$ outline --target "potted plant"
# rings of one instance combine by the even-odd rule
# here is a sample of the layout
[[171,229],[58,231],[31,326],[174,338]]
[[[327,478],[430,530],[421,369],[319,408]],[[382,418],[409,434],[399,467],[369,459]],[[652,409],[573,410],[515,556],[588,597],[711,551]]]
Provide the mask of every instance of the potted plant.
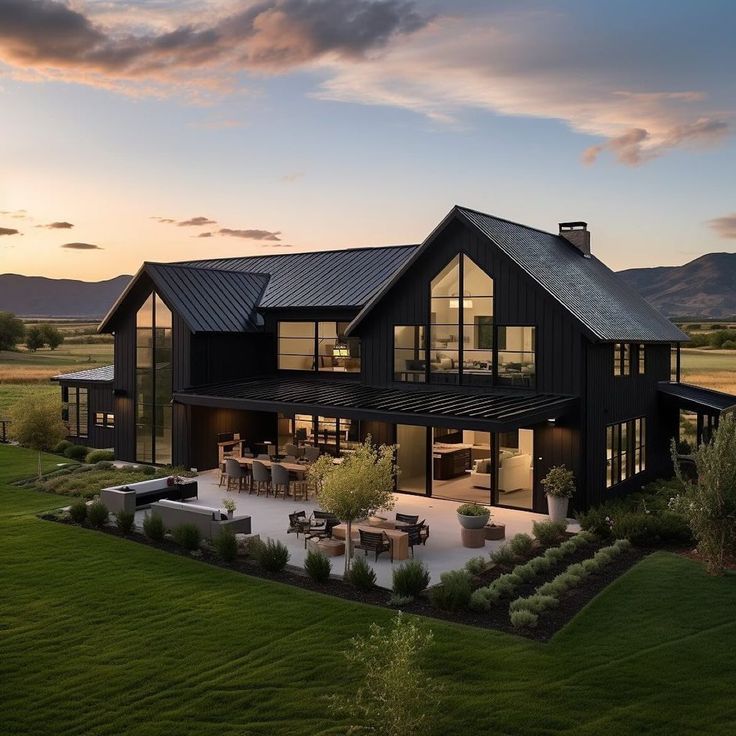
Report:
[[457,507],[457,515],[460,525],[465,529],[483,529],[489,521],[491,513],[487,507],[474,503],[467,503]]
[[226,497],[222,499],[222,503],[227,513],[229,519],[232,519],[234,517],[234,513],[236,509],[236,502],[232,498]]
[[564,523],[567,518],[569,500],[575,492],[574,475],[572,471],[567,469],[565,465],[552,467],[540,482],[545,489],[548,506],[548,513],[551,521]]

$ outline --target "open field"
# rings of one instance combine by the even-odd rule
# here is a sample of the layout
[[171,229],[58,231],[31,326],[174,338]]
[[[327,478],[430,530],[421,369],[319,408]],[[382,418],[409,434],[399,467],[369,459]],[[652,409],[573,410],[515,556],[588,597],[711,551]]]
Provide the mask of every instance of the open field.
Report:
[[[387,622],[391,613],[221,570],[108,535],[39,520],[34,514],[58,505],[59,498],[8,486],[8,481],[32,473],[36,454],[0,445],[0,567],[3,571],[0,715],[6,734],[52,734],[224,736],[344,734],[346,726],[327,714],[323,696],[349,688],[340,651],[372,621]],[[736,575],[710,579],[694,561],[659,552],[634,567],[585,608],[549,645],[504,634],[427,621],[436,639],[423,664],[446,686],[436,724],[441,734],[492,733],[542,736],[560,733],[590,736],[597,734],[732,734],[736,711],[732,690],[736,667],[732,653],[736,647]]]
[[718,390],[736,394],[736,350],[713,350],[682,348],[681,353],[681,378],[683,382],[691,383]]

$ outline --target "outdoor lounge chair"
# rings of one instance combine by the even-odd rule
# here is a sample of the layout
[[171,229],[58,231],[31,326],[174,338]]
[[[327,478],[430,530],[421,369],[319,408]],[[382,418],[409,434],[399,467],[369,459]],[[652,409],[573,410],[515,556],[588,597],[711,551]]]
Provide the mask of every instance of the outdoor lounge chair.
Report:
[[408,535],[408,545],[411,551],[412,558],[414,555],[414,546],[419,545],[425,545],[429,534],[429,529],[425,524],[423,520],[422,522],[406,526],[401,529]]
[[369,551],[375,553],[375,560],[377,561],[379,555],[385,552],[389,552],[392,563],[393,561],[393,554],[391,544],[387,536],[382,532],[372,532],[359,529],[359,535],[360,539],[359,543],[355,545],[355,549],[363,549],[366,556]]
[[399,513],[396,513],[395,518],[396,522],[409,525],[413,525],[417,524],[419,519],[418,515],[411,515]]
[[289,520],[289,528],[287,529],[287,533],[295,533],[298,539],[300,533],[306,533],[308,526],[307,516],[304,510],[288,514]]
[[334,527],[340,524],[340,520],[331,513],[315,510],[310,518],[309,525],[305,532],[305,549],[308,540],[313,538],[322,539],[332,538],[332,531]]

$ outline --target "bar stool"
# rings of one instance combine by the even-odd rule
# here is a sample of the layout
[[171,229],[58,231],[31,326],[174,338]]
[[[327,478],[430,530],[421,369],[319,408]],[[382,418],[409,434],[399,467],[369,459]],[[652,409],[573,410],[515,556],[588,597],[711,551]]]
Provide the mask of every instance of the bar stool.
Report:
[[261,495],[262,491],[267,496],[271,493],[271,475],[267,466],[255,459],[252,466],[252,483],[257,495]]
[[289,471],[282,465],[278,463],[273,463],[271,466],[271,487],[274,497],[278,497],[280,495],[285,499],[289,495],[290,487]]
[[238,462],[238,461],[232,458],[225,458],[225,473],[227,480],[227,490],[230,491],[236,482],[239,492],[243,490],[245,477],[245,472]]

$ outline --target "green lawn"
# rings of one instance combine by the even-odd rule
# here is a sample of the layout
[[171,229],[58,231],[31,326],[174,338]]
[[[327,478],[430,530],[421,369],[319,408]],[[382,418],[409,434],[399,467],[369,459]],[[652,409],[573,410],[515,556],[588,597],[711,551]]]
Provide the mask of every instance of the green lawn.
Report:
[[[0,446],[0,653],[0,721],[6,734],[53,734],[219,736],[344,733],[344,726],[327,717],[320,698],[343,686],[344,668],[339,652],[353,634],[364,633],[371,620],[386,621],[390,613],[249,578],[95,532],[37,520],[35,513],[59,505],[59,498],[12,487],[6,482],[27,474],[35,461],[33,453]],[[694,562],[661,552],[647,559],[606,590],[548,645],[508,635],[430,622],[436,640],[426,664],[447,685],[438,723],[440,734],[492,733],[497,734],[732,734],[736,711],[732,684],[736,675],[736,576],[709,579]]]

